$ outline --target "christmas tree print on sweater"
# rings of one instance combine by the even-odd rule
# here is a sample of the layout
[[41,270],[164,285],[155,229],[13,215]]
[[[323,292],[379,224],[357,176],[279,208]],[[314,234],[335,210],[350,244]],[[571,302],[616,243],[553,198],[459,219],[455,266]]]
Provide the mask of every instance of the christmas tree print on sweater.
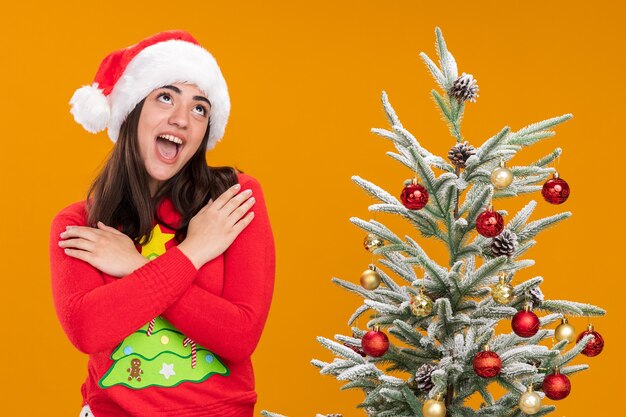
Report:
[[[159,316],[152,320],[129,336],[112,352],[111,359],[115,362],[99,381],[100,388],[108,388],[115,385],[122,385],[132,389],[143,389],[151,386],[174,387],[186,381],[198,383],[203,381],[215,374],[228,375],[229,371],[221,361],[211,352],[199,345],[176,329],[171,323]],[[142,255],[151,260],[166,252],[165,243],[172,239],[175,234],[163,233],[158,223],[153,230],[152,239],[142,247]]]

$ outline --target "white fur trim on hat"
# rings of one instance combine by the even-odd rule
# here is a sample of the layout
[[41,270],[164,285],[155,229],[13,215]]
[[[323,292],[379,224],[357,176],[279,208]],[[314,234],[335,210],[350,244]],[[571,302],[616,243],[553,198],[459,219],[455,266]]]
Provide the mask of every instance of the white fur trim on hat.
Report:
[[98,88],[98,83],[91,85],[87,85],[82,87],[75,91],[70,101],[71,108],[70,112],[73,114],[75,121],[81,125],[88,131],[92,133],[96,133],[105,129],[108,124],[110,116],[110,110],[108,101],[101,89]]
[[207,97],[211,104],[210,117],[210,131],[207,149],[212,149],[223,136],[230,111],[230,101],[226,83],[214,57],[202,47],[189,42],[178,40],[169,40],[146,47],[131,60],[109,95],[109,101],[111,108],[108,130],[109,137],[115,142],[119,135],[119,131],[123,122],[136,105],[154,90],[163,86],[175,83],[186,83],[195,84]]

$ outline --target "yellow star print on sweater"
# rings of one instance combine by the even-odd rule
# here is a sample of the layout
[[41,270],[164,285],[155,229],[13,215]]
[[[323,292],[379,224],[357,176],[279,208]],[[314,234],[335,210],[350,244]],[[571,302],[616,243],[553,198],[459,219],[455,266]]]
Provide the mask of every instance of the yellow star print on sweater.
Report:
[[[126,338],[113,352],[110,357],[114,362],[105,375],[100,379],[99,384],[103,389],[116,385],[121,385],[133,389],[143,389],[151,386],[174,387],[186,381],[200,383],[215,374],[229,375],[229,371],[217,356],[188,338],[162,317],[158,316]],[[151,240],[142,246],[141,254],[148,259],[154,259],[166,251],[166,245],[176,234],[163,232],[158,223],[153,229]]]

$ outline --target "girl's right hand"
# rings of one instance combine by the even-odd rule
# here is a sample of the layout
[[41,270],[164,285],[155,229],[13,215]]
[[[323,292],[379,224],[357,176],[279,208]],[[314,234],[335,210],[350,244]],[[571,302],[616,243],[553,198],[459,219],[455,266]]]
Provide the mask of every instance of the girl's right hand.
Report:
[[186,239],[178,245],[179,249],[188,257],[197,269],[218,256],[225,251],[244,228],[248,226],[254,216],[253,211],[246,214],[255,202],[251,189],[237,194],[241,186],[237,184],[227,190],[214,201],[210,200],[189,222]]

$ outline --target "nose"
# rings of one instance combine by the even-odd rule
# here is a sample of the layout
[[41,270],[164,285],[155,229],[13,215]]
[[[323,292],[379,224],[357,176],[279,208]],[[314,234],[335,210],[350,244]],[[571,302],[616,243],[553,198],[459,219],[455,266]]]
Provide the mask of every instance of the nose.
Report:
[[168,122],[173,125],[176,125],[181,128],[186,128],[189,120],[188,119],[189,115],[184,106],[175,106],[170,115]]

